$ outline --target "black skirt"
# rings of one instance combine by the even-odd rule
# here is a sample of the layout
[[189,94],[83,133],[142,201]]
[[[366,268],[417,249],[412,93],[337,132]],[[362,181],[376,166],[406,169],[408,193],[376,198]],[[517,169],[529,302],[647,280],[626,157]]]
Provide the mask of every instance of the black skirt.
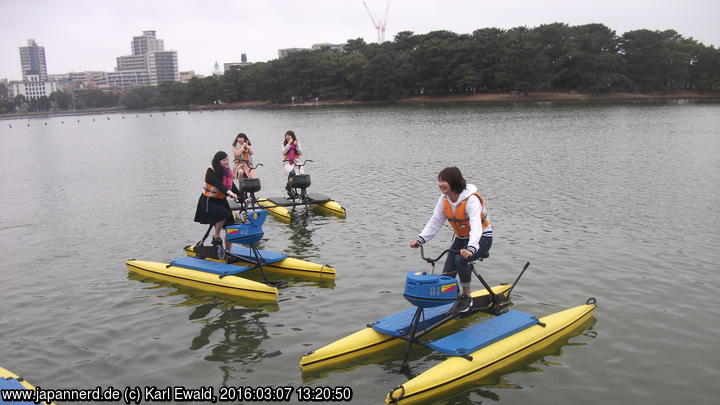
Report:
[[234,219],[229,204],[226,199],[211,198],[201,194],[199,198],[194,221],[203,224],[214,224],[225,219],[225,227],[234,224]]

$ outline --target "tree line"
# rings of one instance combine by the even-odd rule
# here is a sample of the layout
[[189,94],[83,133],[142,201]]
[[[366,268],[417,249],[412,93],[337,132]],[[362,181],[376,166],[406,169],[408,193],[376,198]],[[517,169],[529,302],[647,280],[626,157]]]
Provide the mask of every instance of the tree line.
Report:
[[[41,112],[53,110],[79,110],[119,106],[120,95],[107,93],[98,89],[88,89],[71,92],[55,91],[48,97],[28,98],[23,95],[18,95],[11,99],[4,99],[0,98],[0,114],[13,112],[19,109],[22,111],[33,112]],[[3,88],[4,84],[0,84],[0,95],[5,91]]]
[[383,101],[419,95],[441,95],[486,92],[576,91],[589,93],[654,91],[673,92],[681,90],[720,91],[720,50],[683,36],[673,30],[655,31],[640,29],[618,35],[604,24],[570,25],[561,22],[531,28],[518,27],[507,30],[496,28],[479,29],[470,34],[458,34],[448,31],[437,31],[421,34],[406,31],[398,33],[391,42],[366,44],[362,39],[348,39],[343,52],[327,49],[299,51],[284,58],[252,64],[217,76],[191,79],[188,83],[168,82],[158,86],[132,89],[117,100],[126,108],[172,107],[248,101],[267,101],[275,103],[319,99],[349,99],[361,101]]

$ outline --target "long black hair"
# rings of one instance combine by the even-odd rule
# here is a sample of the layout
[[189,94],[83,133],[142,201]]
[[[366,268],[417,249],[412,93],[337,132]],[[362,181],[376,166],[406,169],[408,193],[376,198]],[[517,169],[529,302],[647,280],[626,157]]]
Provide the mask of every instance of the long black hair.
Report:
[[213,170],[218,176],[222,177],[225,173],[225,169],[220,163],[220,161],[228,157],[227,153],[223,151],[218,151],[213,157],[211,165]]

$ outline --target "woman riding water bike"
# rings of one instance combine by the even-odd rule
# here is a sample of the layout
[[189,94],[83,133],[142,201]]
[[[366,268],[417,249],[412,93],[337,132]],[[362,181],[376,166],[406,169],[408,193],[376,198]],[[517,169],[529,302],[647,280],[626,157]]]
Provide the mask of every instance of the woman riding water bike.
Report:
[[[223,228],[234,224],[233,216],[228,202],[226,199],[228,196],[234,199],[238,198],[237,194],[238,190],[232,180],[232,174],[229,165],[229,158],[226,152],[220,151],[214,155],[211,164],[206,171],[205,176],[205,185],[202,193],[198,201],[194,221],[203,224],[214,224],[214,232],[212,242],[213,245],[222,245],[222,240],[220,235]],[[230,250],[230,243],[226,242],[226,249]]]
[[410,247],[416,248],[432,239],[438,233],[447,218],[454,231],[454,238],[444,266],[443,273],[448,273],[457,271],[462,289],[461,301],[461,312],[469,310],[473,300],[469,298],[470,294],[471,269],[469,263],[478,259],[487,258],[492,244],[492,227],[489,222],[486,201],[477,191],[477,187],[466,182],[460,170],[456,167],[447,167],[438,173],[438,186],[442,194],[439,198],[431,217],[418,237],[410,242]]
[[[299,158],[302,154],[302,149],[298,140],[295,134],[292,130],[288,130],[285,134],[281,153],[282,153],[284,160],[283,170],[288,177],[288,183],[291,181],[290,178],[300,174],[304,174],[303,166],[298,166],[299,162]],[[292,198],[291,188],[289,184],[286,187],[287,194]]]

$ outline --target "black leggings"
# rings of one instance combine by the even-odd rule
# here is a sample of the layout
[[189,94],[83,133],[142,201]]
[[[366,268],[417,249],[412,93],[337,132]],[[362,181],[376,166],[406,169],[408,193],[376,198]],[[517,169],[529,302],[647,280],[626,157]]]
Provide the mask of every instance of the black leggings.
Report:
[[[489,257],[489,251],[492,245],[492,236],[487,236],[483,235],[479,241],[479,247],[476,253],[468,259],[464,259],[459,253],[448,252],[448,256],[444,264],[443,273],[457,271],[461,284],[469,285],[471,278],[471,271],[468,263],[477,259]],[[468,238],[455,238],[450,248],[450,249],[458,251],[467,248],[469,240]]]

